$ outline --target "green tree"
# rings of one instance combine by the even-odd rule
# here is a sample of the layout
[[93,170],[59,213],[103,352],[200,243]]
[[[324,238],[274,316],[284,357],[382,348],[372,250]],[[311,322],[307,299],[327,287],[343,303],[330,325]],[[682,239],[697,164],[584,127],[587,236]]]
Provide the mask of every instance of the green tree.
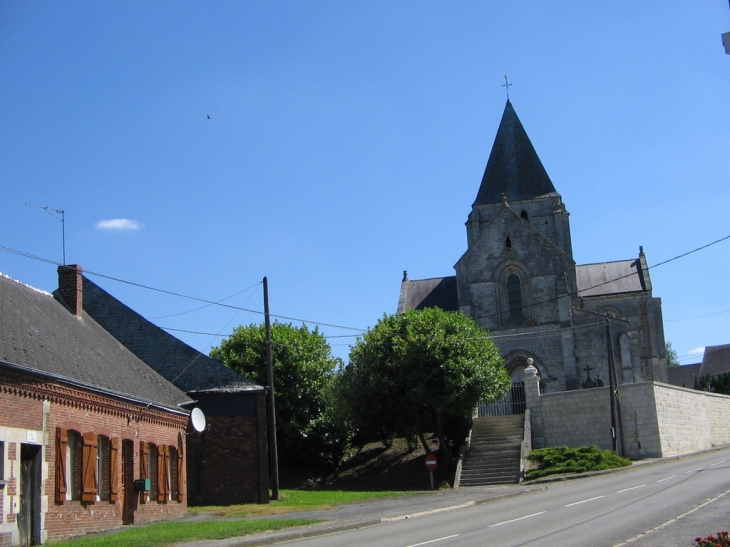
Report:
[[680,366],[677,351],[673,349],[671,342],[665,342],[666,352],[667,366],[671,367]]
[[[332,356],[329,344],[316,328],[310,332],[306,325],[300,327],[276,322],[272,326],[272,353],[274,373],[274,389],[276,404],[277,440],[280,458],[284,462],[295,462],[301,460],[336,466],[349,445],[350,431],[344,422],[334,422],[342,417],[331,408],[338,368],[342,365],[340,360]],[[231,336],[211,351],[210,356],[261,385],[268,385],[265,349],[265,325],[252,324],[235,328]]]
[[511,384],[496,346],[488,337],[488,332],[469,318],[459,313],[448,313],[436,307],[423,310],[410,310],[402,314],[386,315],[355,344],[350,353],[350,361],[344,376],[345,391],[353,412],[353,424],[360,433],[383,440],[397,436],[418,436],[426,451],[425,433],[435,430],[444,456],[448,456],[447,429],[450,424],[462,433],[469,429],[462,425],[470,419],[479,400],[493,401],[505,395]]

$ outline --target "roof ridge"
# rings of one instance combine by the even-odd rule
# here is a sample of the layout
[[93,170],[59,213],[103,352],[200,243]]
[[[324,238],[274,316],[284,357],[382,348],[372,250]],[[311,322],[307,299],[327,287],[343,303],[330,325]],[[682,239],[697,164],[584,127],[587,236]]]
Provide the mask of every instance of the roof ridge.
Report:
[[0,276],[11,281],[16,283],[24,287],[46,296],[53,297],[52,293],[49,292],[42,289],[37,288],[12,277],[0,271]]

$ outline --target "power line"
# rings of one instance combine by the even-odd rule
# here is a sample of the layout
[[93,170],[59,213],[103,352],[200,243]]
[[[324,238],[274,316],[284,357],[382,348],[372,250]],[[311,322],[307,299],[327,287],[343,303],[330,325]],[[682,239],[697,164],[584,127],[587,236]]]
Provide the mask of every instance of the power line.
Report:
[[[140,288],[195,301],[260,315],[264,315],[263,311],[254,310],[192,296],[157,288],[96,272],[89,270],[84,270],[84,274],[91,275],[99,277]],[[327,323],[288,316],[273,314],[269,316],[279,319],[347,330],[364,332],[366,329]],[[0,246],[0,250],[58,266],[66,266],[54,261],[2,246]]]

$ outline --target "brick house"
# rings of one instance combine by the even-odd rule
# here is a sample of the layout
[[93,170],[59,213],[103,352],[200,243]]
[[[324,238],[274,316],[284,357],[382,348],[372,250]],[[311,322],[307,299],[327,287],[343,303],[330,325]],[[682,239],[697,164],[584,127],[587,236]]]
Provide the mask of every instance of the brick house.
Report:
[[269,481],[266,394],[265,389],[186,344],[144,318],[87,278],[83,277],[84,310],[131,352],[169,381],[187,393],[205,413],[207,424],[205,430],[199,434],[194,432],[186,437],[188,485],[188,500],[189,504],[222,505],[241,503],[269,503]]
[[60,290],[53,295],[33,288],[0,274],[0,546],[41,544],[49,540],[105,530],[126,524],[147,522],[183,516],[187,507],[184,439],[189,422],[191,399],[123,346],[84,311],[80,266],[59,267]]

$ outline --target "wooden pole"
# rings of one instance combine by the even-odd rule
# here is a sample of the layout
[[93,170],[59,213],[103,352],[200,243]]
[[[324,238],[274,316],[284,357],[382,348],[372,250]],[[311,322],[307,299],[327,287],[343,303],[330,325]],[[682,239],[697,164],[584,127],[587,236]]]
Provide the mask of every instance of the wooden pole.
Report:
[[271,348],[272,344],[271,337],[271,329],[268,298],[268,286],[267,277],[263,277],[264,300],[265,322],[265,348],[267,367],[268,393],[269,394],[268,403],[268,424],[270,475],[271,489],[272,491],[271,500],[278,500],[279,496],[279,485],[278,462],[276,431],[275,399],[274,388],[273,360]]

